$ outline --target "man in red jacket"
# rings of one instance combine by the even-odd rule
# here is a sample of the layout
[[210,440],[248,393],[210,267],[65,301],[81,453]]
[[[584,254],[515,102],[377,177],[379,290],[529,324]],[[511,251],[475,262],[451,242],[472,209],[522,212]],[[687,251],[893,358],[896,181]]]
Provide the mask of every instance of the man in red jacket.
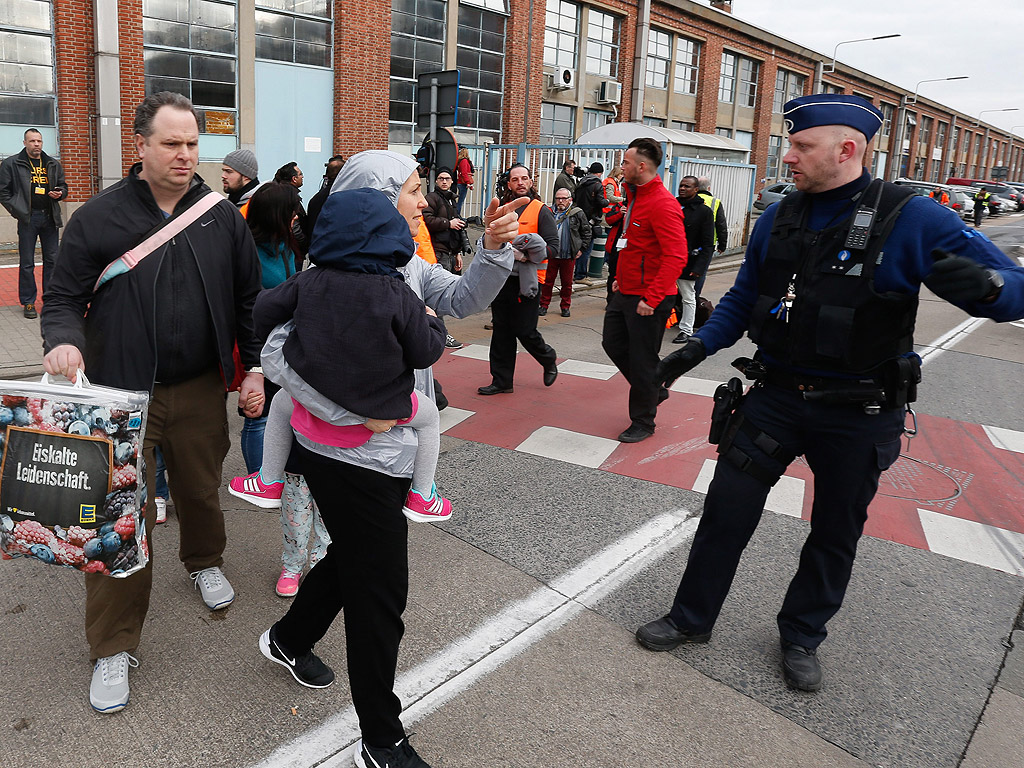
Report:
[[626,208],[621,220],[608,238],[617,253],[617,265],[604,322],[602,347],[630,384],[629,401],[630,426],[617,437],[621,442],[639,442],[654,434],[657,406],[668,397],[668,391],[653,379],[662,341],[677,290],[676,281],[686,263],[687,248],[682,210],[657,174],[663,155],[660,145],[651,138],[639,138],[630,143],[622,163]]

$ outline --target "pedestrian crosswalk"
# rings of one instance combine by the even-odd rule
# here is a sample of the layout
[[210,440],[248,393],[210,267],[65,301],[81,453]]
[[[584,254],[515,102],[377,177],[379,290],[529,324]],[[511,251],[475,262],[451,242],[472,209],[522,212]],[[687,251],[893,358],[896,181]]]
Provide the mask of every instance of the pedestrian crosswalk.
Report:
[[[434,368],[452,405],[440,413],[445,434],[550,459],[707,493],[718,457],[707,441],[708,400],[720,382],[683,376],[672,385],[672,394],[659,410],[659,425],[654,437],[637,444],[620,444],[614,437],[629,423],[625,416],[627,384],[612,366],[568,359],[559,363],[560,378],[553,388],[542,387],[539,367],[527,356],[520,357],[514,394],[478,397],[476,387],[489,382],[486,345],[470,345],[446,355]],[[891,469],[881,477],[879,493],[871,507],[865,533],[1024,577],[1024,488],[1017,479],[1024,476],[1024,433],[999,427],[970,424],[936,417],[919,416],[921,433]],[[802,459],[797,459],[768,495],[765,509],[770,512],[805,519],[810,517],[812,475]]]

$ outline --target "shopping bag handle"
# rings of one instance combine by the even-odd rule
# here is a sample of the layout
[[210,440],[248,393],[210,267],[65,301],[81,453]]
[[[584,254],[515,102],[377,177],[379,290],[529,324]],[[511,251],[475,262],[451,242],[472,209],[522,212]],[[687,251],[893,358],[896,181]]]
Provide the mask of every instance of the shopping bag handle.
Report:
[[[82,369],[78,369],[77,374],[76,381],[72,383],[66,380],[74,389],[82,389],[91,386]],[[44,373],[41,378],[40,383],[45,384],[65,386],[65,382],[53,377],[48,373]]]

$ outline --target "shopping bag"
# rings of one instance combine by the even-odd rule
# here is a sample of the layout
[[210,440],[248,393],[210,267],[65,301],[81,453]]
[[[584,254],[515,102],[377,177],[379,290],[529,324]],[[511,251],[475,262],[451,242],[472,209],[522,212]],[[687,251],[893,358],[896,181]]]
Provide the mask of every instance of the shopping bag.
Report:
[[42,562],[123,578],[145,566],[149,559],[147,538],[138,513],[145,498],[142,451],[149,393],[94,386],[79,372],[76,383],[59,383],[45,375],[40,382],[0,380],[0,559],[31,557]]

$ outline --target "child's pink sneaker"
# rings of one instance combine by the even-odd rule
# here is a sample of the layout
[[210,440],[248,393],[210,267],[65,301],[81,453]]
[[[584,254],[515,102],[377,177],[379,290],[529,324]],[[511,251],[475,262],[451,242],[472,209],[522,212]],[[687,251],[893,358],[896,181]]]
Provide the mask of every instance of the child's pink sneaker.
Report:
[[410,490],[403,508],[404,515],[409,519],[416,522],[436,522],[448,520],[452,513],[452,506],[449,500],[440,496],[437,492],[436,485],[432,487],[430,497],[426,499],[414,490]]
[[278,509],[281,505],[281,498],[284,485],[283,480],[268,484],[262,481],[259,471],[248,475],[233,478],[229,484],[229,493],[248,502],[265,509]]
[[286,569],[282,569],[281,573],[276,586],[276,595],[283,597],[293,597],[298,591],[300,579],[300,574],[290,572]]

